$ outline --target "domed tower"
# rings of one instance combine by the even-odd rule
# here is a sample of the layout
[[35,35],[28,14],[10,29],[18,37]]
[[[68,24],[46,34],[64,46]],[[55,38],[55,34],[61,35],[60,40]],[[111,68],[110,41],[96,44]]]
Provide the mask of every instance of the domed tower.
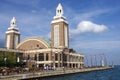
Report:
[[7,32],[6,30],[6,40],[5,47],[8,49],[15,49],[18,44],[19,44],[20,40],[20,33],[18,27],[17,29],[16,21],[15,17],[13,17],[10,22],[10,27],[9,27]]
[[56,9],[56,17],[55,15],[51,23],[52,28],[51,33],[52,47],[59,48],[69,48],[69,35],[68,22],[67,22],[65,17],[63,15],[64,13],[62,5],[59,3]]

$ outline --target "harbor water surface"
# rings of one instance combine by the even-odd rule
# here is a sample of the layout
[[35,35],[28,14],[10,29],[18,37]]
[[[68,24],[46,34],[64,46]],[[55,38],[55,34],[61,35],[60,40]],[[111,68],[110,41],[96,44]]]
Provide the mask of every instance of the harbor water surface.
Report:
[[34,80],[120,80],[120,66],[114,66],[114,68],[112,69],[97,71],[87,72],[83,73],[79,73],[66,75],[56,76],[43,78],[31,79]]

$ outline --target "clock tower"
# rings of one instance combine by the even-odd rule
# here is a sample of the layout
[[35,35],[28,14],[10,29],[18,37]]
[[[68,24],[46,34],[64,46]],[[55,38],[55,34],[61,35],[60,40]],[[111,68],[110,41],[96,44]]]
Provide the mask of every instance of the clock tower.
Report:
[[6,30],[6,40],[5,47],[8,49],[15,49],[18,44],[19,44],[20,40],[20,34],[19,29],[15,26],[18,26],[16,24],[16,20],[14,16],[10,22],[10,27],[9,27],[7,32]]
[[62,5],[59,3],[56,9],[56,16],[54,16],[52,21],[51,24],[52,28],[51,33],[52,47],[57,48],[69,48],[69,35],[68,22],[67,22],[65,17],[63,15],[64,13]]

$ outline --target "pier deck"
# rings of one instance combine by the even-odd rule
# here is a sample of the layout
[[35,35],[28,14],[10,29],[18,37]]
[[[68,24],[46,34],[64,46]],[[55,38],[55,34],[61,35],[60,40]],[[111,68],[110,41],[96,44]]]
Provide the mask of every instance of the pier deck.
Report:
[[19,80],[30,79],[35,78],[46,77],[60,75],[71,74],[78,73],[87,72],[99,70],[111,69],[113,67],[107,66],[106,67],[102,67],[90,68],[76,69],[71,69],[57,70],[47,70],[40,72],[36,72],[21,74],[10,75],[4,76],[0,76],[0,80]]

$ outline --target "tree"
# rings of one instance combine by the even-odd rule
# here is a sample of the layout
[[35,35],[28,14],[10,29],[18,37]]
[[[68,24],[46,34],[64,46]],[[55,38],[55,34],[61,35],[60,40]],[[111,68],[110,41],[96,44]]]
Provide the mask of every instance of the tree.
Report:
[[3,53],[4,52],[0,51],[0,67],[3,66],[4,66],[4,58]]
[[[18,53],[5,51],[0,51],[0,66],[5,66],[5,65],[9,67],[14,67],[16,65],[20,65],[22,62],[22,57],[21,53],[16,52]],[[17,58],[18,56],[20,60],[19,59],[19,63],[17,63]],[[4,58],[6,58],[6,63],[4,59]]]

